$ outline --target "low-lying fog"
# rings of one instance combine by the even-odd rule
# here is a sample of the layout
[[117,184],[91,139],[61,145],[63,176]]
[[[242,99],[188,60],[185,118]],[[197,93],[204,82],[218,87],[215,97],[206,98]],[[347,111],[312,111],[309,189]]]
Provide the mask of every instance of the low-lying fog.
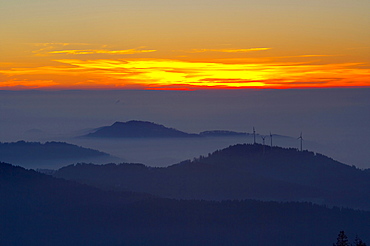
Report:
[[[63,141],[100,150],[122,158],[125,162],[139,162],[153,166],[164,166],[176,163],[185,159],[191,159],[237,143],[252,143],[252,139],[239,137],[229,138],[159,139],[97,139],[75,138],[97,127],[110,125],[117,121],[139,120],[150,121],[191,133],[197,133],[208,130],[227,130],[251,133],[253,126],[260,135],[278,134],[293,137],[289,139],[274,139],[274,145],[299,148],[299,134],[303,131],[304,148],[324,154],[350,165],[366,168],[370,168],[370,132],[369,128],[370,118],[370,88],[354,89],[270,90],[160,91],[0,91],[0,142],[6,142],[22,140],[31,141]],[[261,143],[262,139],[257,136],[257,141]],[[267,136],[266,144],[270,143]]]
[[[172,139],[97,139],[75,139],[68,141],[75,144],[104,151],[121,158],[125,162],[143,163],[152,166],[167,166],[173,164],[202,155],[207,157],[207,154],[234,144],[245,143],[253,143],[253,137],[209,137],[205,138],[194,138]],[[273,137],[274,145],[285,146],[290,146],[299,144],[295,139],[277,139]],[[270,144],[269,140],[266,136],[266,144]],[[257,138],[259,143],[263,142]],[[314,144],[310,143],[308,144],[312,146]]]

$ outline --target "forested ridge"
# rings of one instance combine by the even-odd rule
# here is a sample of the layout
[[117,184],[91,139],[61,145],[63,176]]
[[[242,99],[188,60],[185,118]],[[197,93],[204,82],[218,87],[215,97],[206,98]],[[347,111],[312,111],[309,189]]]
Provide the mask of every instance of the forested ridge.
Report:
[[205,157],[203,156],[164,168],[158,168],[148,167],[142,164],[131,164],[127,163],[102,165],[84,164],[70,165],[60,169],[53,175],[63,178],[108,189],[141,192],[149,193],[161,197],[183,199],[223,200],[228,199],[252,199],[282,201],[305,201],[334,206],[342,206],[370,210],[370,200],[367,195],[370,191],[370,173],[334,160],[324,155],[308,151],[301,151],[291,148],[272,147],[259,144],[238,144],[212,153]]
[[0,165],[1,223],[0,237],[3,245],[145,245],[270,245],[272,238],[275,245],[330,245],[339,231],[344,230],[349,233],[362,235],[365,242],[369,229],[370,212],[339,208],[330,208],[309,203],[290,202],[286,203],[257,201],[253,200],[214,202],[216,201],[182,200],[164,199],[141,193],[110,191],[105,191],[75,182],[58,179],[23,168],[1,163]]

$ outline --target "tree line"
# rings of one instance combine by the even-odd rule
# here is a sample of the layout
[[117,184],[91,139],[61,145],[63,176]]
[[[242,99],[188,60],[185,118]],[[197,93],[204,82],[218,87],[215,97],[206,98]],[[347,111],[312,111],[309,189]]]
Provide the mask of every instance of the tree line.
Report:
[[340,231],[337,238],[337,242],[332,246],[366,246],[366,243],[365,243],[356,235],[355,239],[354,244],[351,244],[349,241],[347,236],[344,231]]

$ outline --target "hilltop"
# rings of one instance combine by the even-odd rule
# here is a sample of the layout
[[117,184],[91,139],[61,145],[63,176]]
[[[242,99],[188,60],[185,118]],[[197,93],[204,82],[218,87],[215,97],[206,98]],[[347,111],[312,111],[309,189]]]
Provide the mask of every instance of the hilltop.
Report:
[[110,126],[101,127],[96,129],[95,131],[83,136],[86,137],[115,138],[171,138],[192,137],[196,137],[199,135],[186,133],[172,128],[165,127],[165,126],[145,121],[137,121],[133,120],[126,122],[116,122]]
[[118,159],[106,153],[96,150],[62,142],[47,142],[43,143],[37,142],[31,142],[19,141],[17,142],[10,142],[0,143],[0,161],[11,163],[25,167],[54,167],[82,161],[87,162],[92,161],[97,162],[106,161],[117,161]]
[[110,189],[144,192],[163,197],[185,199],[225,200],[230,199],[251,199],[285,201],[307,201],[329,205],[345,206],[370,210],[370,200],[367,195],[370,191],[370,174],[354,167],[346,165],[323,155],[307,151],[302,152],[297,149],[265,146],[258,144],[239,144],[214,152],[206,157],[202,156],[191,161],[187,161],[164,168],[154,168],[139,164],[119,164],[99,165],[87,164],[71,165],[60,169],[56,172],[55,176]]

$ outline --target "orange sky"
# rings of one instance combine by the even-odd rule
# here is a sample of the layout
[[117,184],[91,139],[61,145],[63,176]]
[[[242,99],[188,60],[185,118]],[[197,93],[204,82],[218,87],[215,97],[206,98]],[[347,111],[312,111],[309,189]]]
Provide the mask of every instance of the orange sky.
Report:
[[85,0],[66,1],[62,3],[54,1],[15,0],[2,3],[0,53],[0,89],[186,89],[209,88],[292,88],[354,86],[370,86],[370,31],[370,1],[362,0],[355,1],[333,0],[320,1],[266,0],[257,1],[225,0],[179,1],[155,0],[151,1]]

